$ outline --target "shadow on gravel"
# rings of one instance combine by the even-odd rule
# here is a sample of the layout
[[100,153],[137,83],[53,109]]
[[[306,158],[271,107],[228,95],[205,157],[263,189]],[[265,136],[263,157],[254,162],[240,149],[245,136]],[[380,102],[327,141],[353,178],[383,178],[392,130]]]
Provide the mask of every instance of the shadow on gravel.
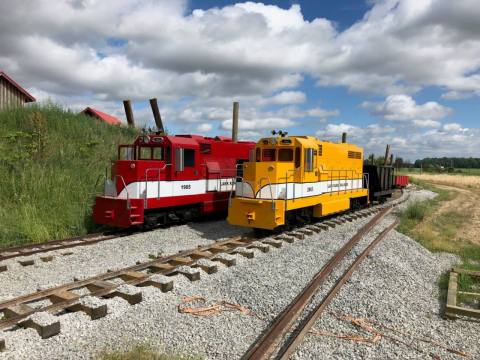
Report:
[[188,223],[187,226],[199,234],[203,238],[210,240],[219,240],[223,238],[241,234],[251,231],[248,229],[230,225],[226,221],[226,214],[211,214],[213,215],[204,216],[200,219],[198,219],[194,222]]

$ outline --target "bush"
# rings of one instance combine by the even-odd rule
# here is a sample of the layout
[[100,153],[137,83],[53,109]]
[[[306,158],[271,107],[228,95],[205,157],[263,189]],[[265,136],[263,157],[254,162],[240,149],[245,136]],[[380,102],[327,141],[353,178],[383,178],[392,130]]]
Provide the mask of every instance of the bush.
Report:
[[415,201],[415,202],[410,203],[405,210],[404,215],[407,219],[412,220],[420,221],[424,219],[427,214],[429,210],[429,204],[426,202]]

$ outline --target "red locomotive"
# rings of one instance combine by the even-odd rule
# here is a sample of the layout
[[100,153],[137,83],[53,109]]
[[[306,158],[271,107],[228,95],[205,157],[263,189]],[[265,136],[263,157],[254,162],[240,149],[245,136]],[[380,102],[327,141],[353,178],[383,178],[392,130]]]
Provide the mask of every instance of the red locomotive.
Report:
[[250,151],[256,144],[252,142],[233,142],[230,138],[217,136],[213,138],[194,135],[183,135],[169,136],[157,133],[139,136],[132,145],[120,145],[118,149],[118,159],[112,164],[112,178],[105,182],[104,195],[96,197],[93,213],[95,223],[124,228],[138,225],[155,226],[180,221],[187,221],[204,214],[227,211],[229,194],[241,169],[238,165],[248,160]]

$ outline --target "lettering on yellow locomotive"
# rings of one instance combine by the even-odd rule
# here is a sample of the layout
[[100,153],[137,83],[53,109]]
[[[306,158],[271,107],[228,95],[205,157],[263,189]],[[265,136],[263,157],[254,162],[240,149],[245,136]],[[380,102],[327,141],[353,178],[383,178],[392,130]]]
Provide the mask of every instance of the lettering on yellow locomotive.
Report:
[[369,200],[363,172],[363,149],[353,144],[322,141],[310,136],[274,136],[261,139],[257,144],[249,162],[243,164],[242,176],[237,178],[235,197],[231,199],[227,220],[230,224],[261,229],[271,229],[294,222],[300,218],[317,218],[340,212],[366,204]]

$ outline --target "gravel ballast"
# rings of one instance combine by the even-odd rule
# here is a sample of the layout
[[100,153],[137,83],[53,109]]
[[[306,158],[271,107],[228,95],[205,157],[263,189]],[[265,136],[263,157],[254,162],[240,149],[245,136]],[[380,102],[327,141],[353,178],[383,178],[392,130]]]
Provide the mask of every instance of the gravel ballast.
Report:
[[[229,267],[219,264],[217,272],[207,276],[202,270],[201,281],[190,282],[184,275],[174,276],[174,290],[165,294],[152,287],[141,288],[144,301],[132,306],[121,298],[102,299],[108,306],[108,316],[93,322],[83,313],[69,313],[60,316],[61,334],[43,341],[33,329],[23,329],[3,333],[8,348],[0,354],[0,359],[89,359],[102,350],[127,348],[139,342],[146,342],[159,351],[165,350],[198,355],[211,359],[235,359],[240,357],[274,318],[291,301],[330,258],[357,230],[371,219],[373,215],[365,219],[359,219],[313,235],[278,248],[271,246],[269,252],[254,250],[254,258],[249,259],[239,254],[235,255],[236,266]],[[419,336],[428,336],[455,349],[468,351],[475,358],[480,356],[478,323],[463,320],[449,321],[442,320],[437,283],[440,276],[459,260],[450,254],[433,254],[405,236],[393,231],[364,261],[327,309],[327,314],[314,326],[318,330],[338,334],[355,332],[356,328],[334,317],[331,313],[368,318],[384,325]],[[298,359],[334,358],[346,359],[427,358],[425,354],[404,345],[382,339],[371,346],[325,336],[308,335],[294,356]],[[251,311],[251,313],[230,308],[208,317],[201,317],[179,312],[177,307],[186,296],[202,296],[210,304],[222,301],[237,304]],[[360,243],[349,257],[351,261],[384,228],[394,220],[394,215],[389,215],[369,234]],[[415,342],[415,347],[440,355],[442,359],[460,357],[420,342]],[[433,197],[432,192],[421,191],[412,193],[410,200]],[[349,264],[345,264],[332,275],[337,277]],[[229,231],[224,223],[214,231]],[[29,279],[22,279],[27,289]],[[333,281],[324,286],[323,293]]]

